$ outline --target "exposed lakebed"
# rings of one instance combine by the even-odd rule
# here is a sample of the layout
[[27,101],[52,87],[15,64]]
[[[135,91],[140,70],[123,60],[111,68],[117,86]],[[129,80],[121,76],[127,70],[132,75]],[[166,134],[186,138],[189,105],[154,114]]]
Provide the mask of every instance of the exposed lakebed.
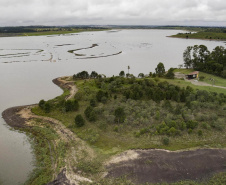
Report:
[[[26,37],[12,37],[0,38],[0,72],[1,76],[0,87],[0,112],[9,107],[36,103],[41,99],[49,99],[61,94],[62,91],[52,83],[52,79],[61,76],[72,75],[82,70],[93,71],[109,75],[116,75],[122,70],[127,70],[127,66],[130,65],[130,72],[136,75],[141,72],[146,73],[153,71],[159,62],[163,62],[166,68],[175,67],[183,63],[182,53],[188,45],[203,44],[212,49],[218,45],[224,46],[226,43],[213,41],[176,39],[165,37],[182,31],[158,30],[121,30],[123,31],[111,32],[106,31],[100,32],[91,32],[76,34],[50,36]],[[3,184],[18,184],[22,183],[27,179],[29,172],[33,169],[32,162],[33,158],[30,145],[25,135],[15,131],[11,131],[2,119],[0,119],[0,178]],[[67,51],[92,46],[97,43],[98,47],[77,51],[80,57]],[[88,56],[90,60],[85,60]],[[98,57],[100,56],[108,56],[106,57]]]

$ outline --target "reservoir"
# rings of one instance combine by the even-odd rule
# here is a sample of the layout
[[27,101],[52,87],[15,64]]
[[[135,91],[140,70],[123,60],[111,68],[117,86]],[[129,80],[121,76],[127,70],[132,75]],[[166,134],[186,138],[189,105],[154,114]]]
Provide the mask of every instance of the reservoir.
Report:
[[[181,39],[166,37],[184,31],[174,30],[110,30],[112,31],[89,32],[61,35],[22,37],[0,37],[0,113],[10,107],[37,103],[42,99],[48,100],[61,94],[62,90],[52,83],[52,79],[62,76],[72,75],[83,70],[90,72],[95,71],[101,74],[105,74],[108,76],[117,75],[123,70],[127,73],[127,67],[130,66],[130,72],[136,76],[140,73],[148,74],[150,72],[154,72],[158,62],[163,62],[167,71],[171,67],[178,67],[178,65],[183,64],[183,53],[187,46],[199,45],[201,44],[206,45],[210,51],[217,46],[225,46],[225,42],[216,41],[189,39]],[[8,185],[21,184],[25,182],[34,167],[33,165],[34,161],[31,145],[25,134],[14,130],[8,126],[0,116],[0,184]]]

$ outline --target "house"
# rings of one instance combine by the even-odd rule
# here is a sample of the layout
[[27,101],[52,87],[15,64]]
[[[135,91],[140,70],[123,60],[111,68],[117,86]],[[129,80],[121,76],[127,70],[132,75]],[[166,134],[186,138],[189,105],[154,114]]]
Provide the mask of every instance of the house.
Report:
[[186,77],[186,79],[198,79],[199,77],[199,71],[195,71],[189,74],[185,75]]

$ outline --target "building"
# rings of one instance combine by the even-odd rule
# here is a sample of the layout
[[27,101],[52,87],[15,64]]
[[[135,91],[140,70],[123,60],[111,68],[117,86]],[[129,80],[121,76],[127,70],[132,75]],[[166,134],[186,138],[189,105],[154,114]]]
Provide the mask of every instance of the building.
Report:
[[199,77],[199,71],[195,71],[189,74],[185,75],[186,77],[186,79],[198,79]]

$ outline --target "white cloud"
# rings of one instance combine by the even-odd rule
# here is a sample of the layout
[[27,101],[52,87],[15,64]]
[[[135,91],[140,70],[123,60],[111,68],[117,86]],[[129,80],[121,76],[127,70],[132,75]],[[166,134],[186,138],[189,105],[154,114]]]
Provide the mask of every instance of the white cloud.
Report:
[[199,24],[204,25],[213,25],[226,26],[225,22],[226,18],[225,10],[226,8],[226,1],[222,0],[164,0],[158,1],[160,0],[0,0],[0,26],[15,25],[56,25],[79,24],[150,24],[148,25],[155,24],[186,24],[195,25]]

